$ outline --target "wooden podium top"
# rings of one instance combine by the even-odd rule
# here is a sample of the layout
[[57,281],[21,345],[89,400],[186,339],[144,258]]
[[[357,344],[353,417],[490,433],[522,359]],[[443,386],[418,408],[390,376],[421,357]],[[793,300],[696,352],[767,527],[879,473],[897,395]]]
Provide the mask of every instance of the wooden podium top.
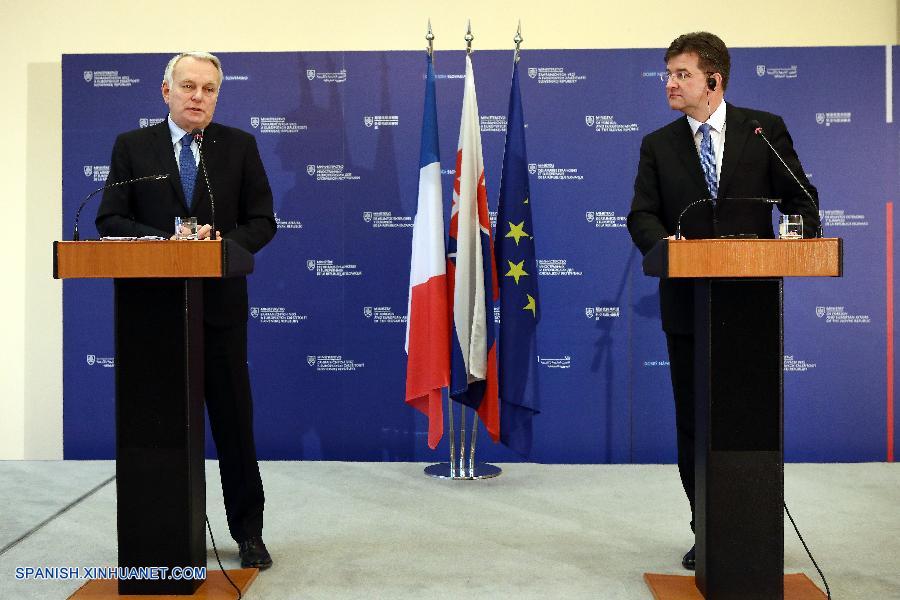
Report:
[[253,272],[253,256],[233,240],[221,240],[209,241],[144,240],[124,241],[54,241],[53,275],[56,279],[79,278],[219,278],[243,275]]
[[663,278],[729,278],[790,277],[840,277],[842,273],[842,241],[839,237],[813,239],[786,240],[778,239],[735,239],[661,240],[643,259],[643,271],[647,275]]

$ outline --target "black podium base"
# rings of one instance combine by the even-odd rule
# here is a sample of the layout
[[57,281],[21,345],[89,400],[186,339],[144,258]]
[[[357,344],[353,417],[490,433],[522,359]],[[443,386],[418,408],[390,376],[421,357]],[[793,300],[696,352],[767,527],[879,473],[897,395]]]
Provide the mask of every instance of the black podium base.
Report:
[[702,279],[695,282],[695,328],[696,493],[695,520],[696,542],[696,585],[706,598],[718,600],[766,600],[783,597],[783,372],[782,279]]
[[[175,567],[206,567],[203,384],[203,334],[202,279],[116,279],[115,284],[117,496],[118,554],[120,567],[167,567],[169,572]],[[202,584],[203,580],[147,579],[128,579],[117,582],[119,594],[191,594]]]

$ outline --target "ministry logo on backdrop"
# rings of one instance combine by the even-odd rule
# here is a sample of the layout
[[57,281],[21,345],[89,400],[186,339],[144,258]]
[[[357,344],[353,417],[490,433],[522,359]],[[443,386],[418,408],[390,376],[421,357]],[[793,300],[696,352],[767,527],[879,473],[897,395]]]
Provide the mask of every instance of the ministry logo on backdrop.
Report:
[[792,355],[785,354],[783,358],[783,368],[784,372],[804,372],[816,368],[817,364],[808,362],[805,360],[796,358]]
[[815,311],[817,318],[824,319],[824,323],[843,325],[871,325],[871,316],[863,314],[850,314],[844,306],[816,306]]
[[850,124],[852,121],[852,113],[848,111],[849,112],[819,112],[815,113],[815,119],[817,124],[821,125],[830,126],[834,124]]
[[274,216],[276,224],[278,230],[300,230],[304,228],[303,223],[298,220],[291,220],[281,219],[275,211]]
[[356,362],[352,359],[346,358],[340,355],[307,355],[307,364],[311,367],[315,367],[316,372],[352,372],[363,369],[366,363],[360,362]]
[[115,368],[115,361],[114,357],[100,357],[94,354],[86,354],[86,363],[89,367],[98,366],[105,368]]
[[842,209],[830,209],[828,210],[820,210],[819,213],[823,228],[838,227],[869,227],[869,222],[867,216],[863,214],[848,214]]
[[309,81],[316,81],[325,83],[338,84],[346,82],[347,78],[347,72],[345,68],[338,71],[330,72],[321,72],[315,69],[306,69],[306,76]]
[[392,211],[364,211],[362,214],[363,221],[371,224],[373,229],[413,228],[413,217],[406,215],[393,215]]
[[307,172],[309,176],[315,176],[316,181],[334,182],[351,181],[359,180],[361,176],[355,175],[351,172],[344,170],[346,165],[340,164],[329,164],[327,165],[307,165]]
[[584,176],[579,174],[577,168],[569,167],[559,167],[554,163],[529,163],[528,168],[529,174],[536,175],[538,180],[569,181],[583,181]]
[[507,115],[480,115],[480,128],[482,133],[506,133],[507,125]]
[[364,123],[367,128],[379,129],[383,127],[397,127],[399,124],[399,115],[374,115],[370,116],[368,115],[363,118]]
[[555,85],[573,85],[585,81],[588,77],[573,71],[568,71],[563,67],[537,67],[528,69],[528,76],[532,79],[536,79],[537,83],[542,85],[546,84]]
[[627,215],[618,215],[611,211],[586,211],[585,218],[588,223],[592,223],[595,227],[604,229],[609,228],[623,228],[627,227]]
[[144,128],[156,125],[164,121],[166,118],[150,117],[140,117],[138,123],[140,128]]
[[254,129],[258,129],[261,134],[295,134],[308,129],[308,126],[294,121],[289,121],[285,116],[278,116],[262,117],[254,116],[250,118],[250,124]]
[[572,361],[571,355],[565,355],[559,358],[550,358],[537,355],[537,361],[541,367],[553,369],[570,369]]
[[295,325],[307,320],[308,316],[291,311],[287,311],[285,307],[277,306],[269,307],[250,307],[250,316],[261,324],[278,325]]
[[83,165],[83,172],[86,177],[91,177],[93,182],[105,182],[108,177],[110,169],[110,165]]
[[585,315],[588,319],[598,321],[601,319],[610,318],[620,318],[620,306],[592,306],[585,308]]
[[407,320],[407,315],[403,314],[395,314],[391,306],[367,306],[363,308],[363,313],[366,319],[370,319],[373,324],[406,324]]
[[569,266],[567,259],[537,259],[538,276],[565,277],[578,277],[583,276],[583,272],[574,268]]
[[361,269],[355,264],[335,264],[332,260],[324,259],[309,259],[307,262],[307,270],[314,271],[317,277],[359,277],[363,275]]
[[593,127],[597,133],[632,133],[639,132],[641,127],[636,123],[619,123],[614,115],[585,115],[585,124],[589,127]]
[[769,76],[775,79],[796,79],[798,75],[798,69],[797,65],[792,65],[788,67],[768,67],[765,65],[756,65],[756,73],[759,78]]
[[87,71],[83,72],[84,81],[88,83],[92,83],[94,88],[103,87],[130,87],[136,84],[140,83],[140,79],[130,77],[129,75],[120,75],[118,70],[99,70]]

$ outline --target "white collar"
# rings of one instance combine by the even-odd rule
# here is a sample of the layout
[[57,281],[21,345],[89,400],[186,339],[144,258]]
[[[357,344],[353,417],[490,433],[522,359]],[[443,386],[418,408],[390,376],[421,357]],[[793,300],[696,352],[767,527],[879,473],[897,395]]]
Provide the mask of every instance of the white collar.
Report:
[[[712,129],[720,133],[724,131],[726,116],[726,104],[723,100],[719,106],[706,121]],[[687,117],[691,130],[693,136],[695,136],[701,124],[701,122],[688,115]]]

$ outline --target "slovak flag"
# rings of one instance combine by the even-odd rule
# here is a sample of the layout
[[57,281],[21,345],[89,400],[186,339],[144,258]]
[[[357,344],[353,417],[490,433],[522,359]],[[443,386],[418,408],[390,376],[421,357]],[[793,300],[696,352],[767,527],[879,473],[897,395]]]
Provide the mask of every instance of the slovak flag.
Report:
[[432,57],[428,57],[419,170],[418,204],[413,229],[406,340],[406,349],[408,356],[405,401],[410,405],[429,417],[428,446],[435,449],[443,434],[442,390],[449,385],[450,369],[450,316],[448,302],[448,283],[445,256],[442,195],[436,109],[435,80]]
[[497,373],[497,346],[495,337],[494,306],[499,298],[487,198],[475,84],[471,59],[467,54],[463,104],[456,163],[456,172],[451,213],[447,261],[453,321],[452,331],[450,396],[455,400],[476,409],[494,442],[499,439],[500,422]]

